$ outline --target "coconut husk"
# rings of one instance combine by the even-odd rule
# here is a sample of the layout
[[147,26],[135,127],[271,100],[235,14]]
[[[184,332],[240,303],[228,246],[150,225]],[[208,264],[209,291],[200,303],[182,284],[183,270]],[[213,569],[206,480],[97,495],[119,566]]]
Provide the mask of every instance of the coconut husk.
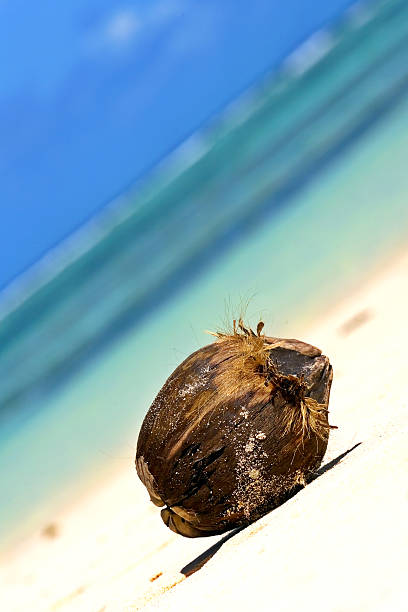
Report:
[[216,341],[195,352],[180,364],[164,384],[144,419],[138,441],[136,459],[137,472],[156,506],[165,506],[161,513],[163,521],[174,531],[189,537],[217,534],[251,522],[283,502],[296,487],[303,486],[320,464],[326,450],[329,435],[328,408],[332,371],[329,361],[318,348],[298,340],[269,337],[262,334],[263,322],[258,323],[256,334],[240,320],[230,333],[215,333]]

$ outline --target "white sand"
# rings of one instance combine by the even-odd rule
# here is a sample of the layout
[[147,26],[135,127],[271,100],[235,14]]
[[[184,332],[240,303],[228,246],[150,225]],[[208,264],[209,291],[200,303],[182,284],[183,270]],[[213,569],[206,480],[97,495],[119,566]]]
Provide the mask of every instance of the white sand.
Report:
[[382,274],[304,335],[303,339],[320,347],[331,359],[335,372],[330,406],[331,421],[340,428],[332,433],[324,464],[361,442],[338,463],[285,504],[227,541],[201,569],[187,578],[179,571],[222,537],[189,540],[171,533],[161,522],[158,509],[148,503],[146,491],[138,482],[132,468],[68,513],[56,518],[58,533],[54,538],[38,534],[4,560],[0,569],[0,609],[6,611],[132,611],[140,609],[184,610],[247,610],[256,607],[261,610],[309,610],[330,612],[407,610],[405,590],[408,542],[408,358],[408,257],[407,253]]

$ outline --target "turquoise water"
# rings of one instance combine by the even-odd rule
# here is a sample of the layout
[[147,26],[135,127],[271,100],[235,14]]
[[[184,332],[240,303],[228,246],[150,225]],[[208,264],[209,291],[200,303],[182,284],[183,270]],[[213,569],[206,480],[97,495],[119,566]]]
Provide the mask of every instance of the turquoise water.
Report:
[[121,467],[132,469],[135,442],[141,418],[168,374],[189,352],[210,341],[203,330],[216,328],[250,298],[247,314],[253,322],[262,317],[270,334],[296,336],[313,320],[319,317],[408,242],[408,177],[405,169],[408,146],[408,99],[404,91],[408,76],[408,9],[400,2],[382,2],[374,14],[363,13],[330,33],[322,59],[308,70],[294,58],[273,81],[267,82],[163,165],[151,178],[133,192],[92,230],[82,256],[68,254],[59,274],[38,286],[2,323],[2,398],[4,408],[0,433],[0,488],[5,494],[0,511],[0,533],[6,545],[51,519],[54,510],[72,501],[94,482]]

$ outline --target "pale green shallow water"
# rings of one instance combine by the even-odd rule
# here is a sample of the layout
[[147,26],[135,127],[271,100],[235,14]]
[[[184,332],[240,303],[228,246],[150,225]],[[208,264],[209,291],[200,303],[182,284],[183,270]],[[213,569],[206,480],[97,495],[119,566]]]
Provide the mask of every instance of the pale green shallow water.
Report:
[[[406,167],[408,148],[408,100],[406,96],[368,131],[363,132],[294,194],[289,202],[236,241],[141,325],[133,327],[88,361],[62,384],[46,393],[32,385],[20,405],[31,409],[9,411],[0,431],[0,488],[4,501],[0,507],[0,537],[6,546],[52,519],[55,511],[79,496],[90,486],[119,468],[132,469],[137,433],[143,415],[166,378],[182,359],[195,349],[212,340],[203,331],[217,329],[250,298],[247,315],[254,325],[260,316],[265,322],[267,334],[290,337],[301,336],[307,325],[320,317],[407,244],[408,230],[408,174]],[[111,260],[105,276],[118,285],[118,293],[106,293],[106,311],[95,298],[87,285],[81,290],[82,302],[64,300],[52,317],[39,318],[19,344],[16,340],[5,353],[10,370],[18,384],[19,363],[23,382],[25,362],[32,367],[54,363],[51,354],[35,352],[44,327],[51,336],[65,322],[59,313],[71,319],[80,318],[75,334],[88,333],[88,327],[100,325],[104,315],[115,301],[127,301],[129,288],[117,274],[118,269]],[[297,151],[289,148],[284,159],[278,150],[270,169],[265,168],[265,142],[260,138],[250,141],[254,151],[245,151],[260,162],[238,186],[256,194],[261,181],[270,182],[272,173],[287,168],[292,172]],[[317,135],[307,124],[298,144],[306,147],[316,141],[320,152],[327,134],[334,134],[351,113],[347,95],[329,123],[317,123],[321,132]],[[233,189],[224,193],[222,183],[214,180],[211,187],[218,194],[217,207],[234,194],[233,172],[225,184]],[[188,244],[189,218],[181,215],[172,241]],[[382,79],[366,82],[373,100],[380,96]],[[120,266],[129,265],[132,272],[135,245],[131,245],[120,261]],[[147,281],[166,268],[168,262],[164,260],[148,271]],[[369,47],[374,54],[389,39],[376,37]],[[402,19],[397,19],[394,36],[402,36]],[[318,85],[315,102],[328,90]],[[204,188],[194,192],[199,201],[206,192]],[[65,336],[55,350],[64,350]],[[313,101],[305,99],[300,109]],[[344,73],[352,68],[346,63]]]

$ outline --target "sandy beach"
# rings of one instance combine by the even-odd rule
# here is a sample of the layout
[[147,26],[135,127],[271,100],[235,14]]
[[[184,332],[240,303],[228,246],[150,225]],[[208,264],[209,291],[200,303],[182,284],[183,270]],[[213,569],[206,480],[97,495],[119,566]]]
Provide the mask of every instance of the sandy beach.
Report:
[[58,611],[99,612],[149,610],[247,610],[255,606],[260,610],[320,610],[328,612],[406,610],[405,597],[408,500],[407,470],[408,464],[407,326],[408,298],[408,251],[312,327],[306,330],[301,339],[318,346],[332,360],[334,375],[330,406],[331,422],[339,427],[331,433],[329,445],[319,476],[293,498],[252,525],[236,534],[189,540],[173,534],[162,523],[157,508],[152,505],[130,462],[129,469],[60,515],[16,549],[0,559],[1,611]]

